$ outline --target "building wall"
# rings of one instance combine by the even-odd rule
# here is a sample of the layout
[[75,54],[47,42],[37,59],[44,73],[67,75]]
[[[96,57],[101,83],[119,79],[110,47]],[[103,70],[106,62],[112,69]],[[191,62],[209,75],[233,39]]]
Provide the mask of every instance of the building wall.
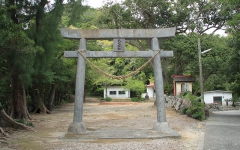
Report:
[[149,98],[155,98],[156,97],[156,93],[154,92],[154,88],[152,87],[147,87],[147,93],[142,93],[141,96],[143,98],[145,98],[146,94],[148,93]]
[[[128,90],[124,91],[124,89],[120,86],[108,86],[107,89],[107,96],[111,98],[130,98],[130,91]],[[106,98],[106,88],[104,88],[104,98]],[[126,93],[123,93],[124,92]]]
[[147,92],[149,96],[149,98],[153,98],[157,96],[156,95],[154,91],[154,88],[152,87],[147,87]]
[[[232,92],[230,91],[206,91],[208,92],[204,92],[204,101],[206,104],[210,104],[213,103],[213,98],[216,97],[222,97],[222,106],[226,106],[226,102],[225,99],[229,99],[232,98]],[[229,102],[228,105],[231,105],[232,103],[233,102]]]
[[176,83],[176,96],[180,95],[181,93],[181,83]]

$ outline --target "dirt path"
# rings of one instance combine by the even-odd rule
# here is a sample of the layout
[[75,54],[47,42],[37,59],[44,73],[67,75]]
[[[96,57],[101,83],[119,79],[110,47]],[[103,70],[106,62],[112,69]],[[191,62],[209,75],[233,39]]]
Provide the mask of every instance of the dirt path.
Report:
[[[167,110],[167,120],[172,128],[180,134],[182,138],[176,139],[170,139],[172,138],[149,140],[151,139],[131,140],[109,140],[107,139],[86,141],[59,139],[59,137],[65,134],[69,125],[73,119],[73,111],[74,105],[72,104],[66,104],[58,108],[55,108],[52,114],[42,115],[36,114],[32,116],[36,131],[37,132],[18,132],[11,135],[10,141],[12,144],[12,148],[14,147],[17,149],[28,150],[32,149],[36,150],[51,149],[73,149],[71,150],[80,149],[82,150],[93,149],[99,150],[104,149],[125,149],[125,147],[129,149],[160,149],[193,150],[197,149],[204,123],[190,118],[185,115],[181,115],[172,110]],[[153,107],[153,103],[139,103],[136,105],[98,105],[98,103],[86,103],[84,106],[83,120],[88,130],[95,129],[115,127],[122,127],[131,128],[133,127],[141,129],[148,128],[152,128],[154,123],[156,122],[156,108]],[[6,147],[2,149],[10,149]]]

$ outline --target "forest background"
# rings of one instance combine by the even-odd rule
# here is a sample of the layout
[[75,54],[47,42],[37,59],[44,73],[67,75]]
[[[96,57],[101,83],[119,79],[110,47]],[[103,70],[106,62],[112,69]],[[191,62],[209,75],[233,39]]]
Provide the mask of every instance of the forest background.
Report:
[[[160,48],[164,50],[171,50],[175,53],[173,58],[162,58],[162,64],[164,84],[164,92],[173,95],[173,82],[171,76],[174,74],[193,75],[196,80],[193,85],[193,94],[199,95],[200,91],[199,82],[198,39],[201,39],[201,49],[204,50],[211,48],[213,49],[202,57],[204,90],[231,90],[237,98],[240,96],[240,21],[240,0],[180,0],[176,1],[172,0],[126,0],[121,3],[116,3],[109,1],[103,6],[99,8],[93,8],[82,5],[82,0],[70,0],[66,1],[60,0],[51,1],[43,0],[0,0],[0,7],[0,111],[4,110],[12,119],[31,119],[30,113],[42,112],[45,113],[50,113],[54,106],[60,105],[68,100],[68,94],[74,94],[75,87],[76,69],[77,59],[63,58],[63,52],[68,50],[77,50],[79,46],[79,41],[73,40],[63,39],[60,33],[60,28],[99,29],[119,29],[124,28],[131,29],[152,29],[172,27],[177,27],[176,36],[170,39],[160,40]],[[103,97],[103,86],[112,85],[121,85],[131,89],[133,98],[145,90],[145,85],[154,80],[151,63],[137,74],[125,80],[113,80],[101,75],[87,63],[85,86],[85,96],[94,96]],[[102,59],[89,59],[102,70],[113,75],[124,75],[134,71],[147,61],[147,59],[123,58]],[[98,41],[88,41],[87,49],[97,51],[110,51],[114,48],[112,41],[104,40]],[[150,49],[150,42],[143,40],[128,40],[126,43],[126,50],[138,51],[142,51]],[[217,30],[224,30],[227,36],[222,36],[214,34]],[[0,127],[4,125],[4,121],[0,119]]]

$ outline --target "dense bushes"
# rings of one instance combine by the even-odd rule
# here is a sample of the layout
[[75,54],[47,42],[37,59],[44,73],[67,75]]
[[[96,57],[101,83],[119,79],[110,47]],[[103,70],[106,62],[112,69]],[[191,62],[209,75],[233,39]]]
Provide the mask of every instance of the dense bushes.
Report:
[[144,98],[133,97],[132,96],[131,101],[136,102],[140,101],[144,101]]
[[188,116],[198,120],[204,120],[205,118],[204,108],[204,104],[201,102],[201,98],[191,94],[192,93],[188,93],[183,97],[186,99],[190,101],[191,103],[189,107],[188,108],[184,108],[181,110],[181,114],[187,114]]
[[112,99],[110,97],[106,97],[105,100],[105,101],[110,102]]

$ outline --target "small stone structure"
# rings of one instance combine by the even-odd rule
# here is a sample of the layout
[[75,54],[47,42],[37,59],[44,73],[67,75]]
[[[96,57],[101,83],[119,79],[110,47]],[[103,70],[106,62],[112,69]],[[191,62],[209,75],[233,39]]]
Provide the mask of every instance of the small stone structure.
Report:
[[163,97],[165,98],[165,104],[166,108],[173,108],[178,111],[182,109],[183,108],[187,107],[187,109],[190,105],[190,101],[187,100],[176,96],[167,96]]
[[177,96],[184,92],[190,91],[191,93],[192,91],[192,83],[196,81],[195,80],[192,75],[172,75],[174,88],[174,96]]
[[[164,97],[165,101],[165,104],[166,108],[173,108],[178,111],[179,111],[184,108],[188,108],[191,104],[191,102],[190,101],[180,97],[176,96],[166,96]],[[213,103],[209,104],[205,104],[205,109],[211,111],[222,111],[235,110],[239,110],[239,107],[225,106],[220,106],[220,105],[216,103]]]
[[216,103],[212,103],[210,104],[206,104],[205,107],[210,111],[222,111],[235,110],[239,110],[239,107],[227,106],[220,106],[220,105]]

